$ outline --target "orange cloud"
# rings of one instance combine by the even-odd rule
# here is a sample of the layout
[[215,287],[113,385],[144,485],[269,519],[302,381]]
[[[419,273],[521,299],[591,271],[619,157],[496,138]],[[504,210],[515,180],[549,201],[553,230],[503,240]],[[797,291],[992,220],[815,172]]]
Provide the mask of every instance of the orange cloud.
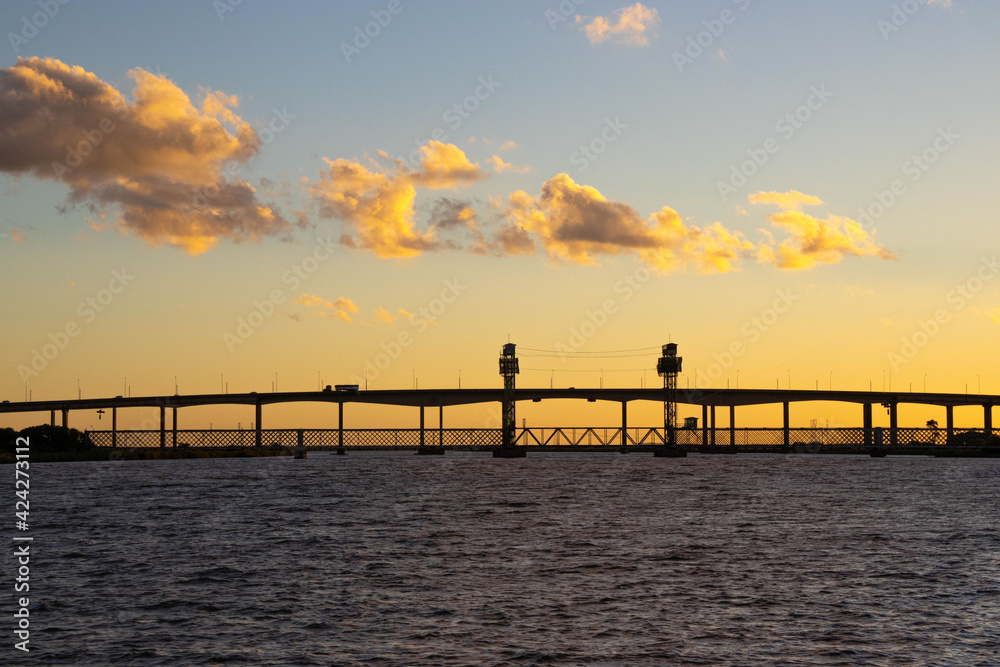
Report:
[[849,218],[832,215],[823,220],[801,212],[801,208],[806,205],[813,206],[823,204],[822,200],[818,197],[792,190],[784,192],[760,192],[747,196],[751,204],[774,204],[782,210],[767,217],[772,224],[789,232],[791,236],[776,246],[769,234],[770,242],[760,245],[757,255],[760,261],[772,264],[783,269],[810,269],[817,263],[837,263],[847,255],[862,256],[873,256],[888,260],[896,259],[895,255],[874,241],[873,232],[869,233],[861,224]]
[[314,315],[322,317],[328,315],[345,320],[349,323],[353,321],[349,314],[359,312],[359,307],[349,298],[345,297],[341,297],[332,302],[318,295],[312,295],[304,293],[302,295],[292,300],[292,303],[303,305],[308,308],[320,308],[333,311],[332,313],[327,313],[321,310],[314,312]]
[[643,220],[636,210],[624,203],[609,201],[595,188],[578,185],[567,174],[559,174],[544,184],[539,197],[535,198],[522,191],[511,194],[508,215],[516,231],[506,230],[507,240],[518,239],[514,247],[527,249],[536,237],[551,258],[590,265],[597,264],[600,256],[628,253],[637,255],[654,269],[665,272],[691,265],[703,272],[724,272],[734,269],[733,263],[742,255],[751,254],[755,247],[738,232],[730,232],[717,223],[704,229],[686,226],[675,211],[667,207],[652,215],[649,220]]
[[531,254],[539,244],[551,259],[594,265],[606,255],[634,254],[654,270],[664,273],[689,267],[703,273],[724,273],[736,269],[740,258],[751,258],[785,269],[809,268],[818,263],[834,263],[849,255],[895,259],[894,255],[879,244],[856,222],[847,218],[832,216],[824,220],[803,214],[797,207],[822,203],[819,198],[793,191],[752,195],[751,202],[776,204],[788,209],[767,217],[770,222],[791,235],[778,243],[769,231],[762,230],[764,237],[758,244],[748,240],[742,232],[731,230],[717,222],[701,228],[687,225],[675,210],[666,206],[646,219],[625,203],[609,201],[596,188],[577,184],[567,174],[560,174],[543,184],[539,198],[519,190],[511,195],[505,213],[507,220],[486,245],[493,254]]
[[341,219],[356,230],[356,236],[343,235],[340,242],[350,247],[370,249],[382,258],[403,258],[415,256],[424,251],[454,246],[434,239],[434,227],[429,230],[419,230],[414,220],[414,202],[418,187],[429,189],[450,189],[465,186],[489,177],[477,164],[470,162],[462,150],[451,144],[431,141],[420,148],[423,159],[415,169],[410,169],[401,161],[397,159],[394,169],[384,172],[371,171],[356,161],[344,159],[326,160],[329,167],[309,189],[311,198],[317,203],[321,217]]
[[748,199],[751,204],[770,204],[778,206],[782,210],[801,210],[803,205],[813,206],[820,205],[824,202],[818,197],[801,193],[802,192],[792,190],[784,192],[768,191],[763,191],[748,195]]
[[304,293],[299,297],[293,299],[291,303],[300,304],[309,307],[320,307],[333,308],[333,303],[328,301],[317,295],[311,295]]
[[888,260],[897,259],[894,254],[875,242],[871,234],[859,223],[849,218],[831,215],[826,219],[821,219],[790,209],[766,217],[776,226],[789,232],[791,236],[775,247],[771,245],[761,245],[758,255],[760,261],[771,264],[783,269],[810,269],[817,263],[837,263],[847,255],[860,256],[873,256]]
[[583,24],[581,27],[591,44],[598,44],[613,38],[620,43],[644,46],[648,44],[651,37],[655,37],[656,26],[661,22],[657,10],[648,8],[640,3],[615,11],[616,20],[610,21],[605,17],[599,16],[587,21],[588,17],[576,16],[576,23]]
[[497,154],[486,160],[492,164],[496,173],[502,173],[508,171],[516,173],[525,173],[530,172],[531,168],[528,166],[516,166],[510,163],[504,162]]
[[0,171],[58,181],[69,187],[68,206],[84,205],[97,217],[92,226],[136,235],[154,245],[169,243],[197,255],[226,238],[238,242],[288,234],[293,226],[276,208],[259,200],[251,184],[232,175],[235,168],[253,158],[261,143],[255,130],[235,113],[237,97],[206,90],[199,109],[181,89],[165,77],[136,68],[128,73],[134,82],[131,101],[94,74],[55,59],[19,58],[16,64],[0,71]]
[[393,315],[387,311],[384,307],[378,307],[376,310],[376,317],[380,320],[388,324],[390,324],[397,319],[397,316]]

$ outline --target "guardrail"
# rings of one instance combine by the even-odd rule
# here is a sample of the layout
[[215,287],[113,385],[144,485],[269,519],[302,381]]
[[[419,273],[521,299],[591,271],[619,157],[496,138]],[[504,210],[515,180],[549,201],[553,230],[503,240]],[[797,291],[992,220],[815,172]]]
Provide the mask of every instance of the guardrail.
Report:
[[[491,448],[501,446],[501,429],[432,429],[423,429],[423,443],[420,429],[344,429],[342,445],[349,448],[412,449],[421,445],[463,448]],[[528,427],[515,430],[515,444],[519,446],[576,446],[621,447],[623,443],[621,427]],[[771,448],[784,445],[784,428],[756,428],[717,428],[708,430],[709,440],[703,443],[703,429],[675,429],[677,445],[688,448],[706,445]],[[256,447],[256,431],[244,429],[216,430],[186,429],[162,432],[166,447],[220,448],[220,447]],[[896,446],[983,446],[989,444],[1000,446],[998,431],[992,431],[997,443],[989,443],[984,429],[957,429],[948,443],[944,429],[916,428],[897,428]],[[300,440],[306,448],[322,449],[339,447],[340,429],[261,429],[261,447],[296,447]],[[841,447],[866,447],[865,428],[852,428],[789,428],[789,444]],[[103,430],[86,432],[90,440],[97,447],[152,448],[161,446],[161,430]],[[624,440],[627,446],[662,446],[665,441],[663,427],[636,427],[627,429]],[[890,446],[890,429],[883,428],[884,445]]]

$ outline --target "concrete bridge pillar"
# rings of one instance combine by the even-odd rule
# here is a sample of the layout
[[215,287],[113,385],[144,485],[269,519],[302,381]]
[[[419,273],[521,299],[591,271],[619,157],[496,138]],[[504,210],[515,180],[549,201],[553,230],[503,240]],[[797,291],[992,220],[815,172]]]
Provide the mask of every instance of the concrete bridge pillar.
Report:
[[178,409],[174,406],[172,409],[172,447],[176,448],[177,446],[178,413]]
[[628,445],[627,424],[627,401],[622,401],[621,408],[622,408],[621,447],[625,447]]
[[54,427],[56,422],[55,417],[55,411],[54,409],[50,411],[50,425]]
[[112,406],[112,448],[117,448],[117,408]]
[[986,404],[988,405],[984,405],[984,430],[987,436],[992,435],[993,428],[992,423],[992,405]]
[[443,447],[444,443],[443,424],[443,404],[439,408],[439,440],[438,445]]
[[343,440],[344,432],[343,434],[344,422],[344,405],[342,401],[338,403],[338,453],[343,450]]
[[890,422],[890,445],[895,447],[898,443],[898,414],[897,403],[893,402],[889,404]]
[[[262,406],[258,397],[255,407],[255,446],[259,448],[262,446]],[[176,409],[175,414],[176,416]]]
[[716,406],[712,405],[710,408],[711,430],[710,437],[710,445],[714,447],[716,444]]
[[62,424],[63,428],[68,428],[68,416],[69,410],[67,409],[62,409]]
[[783,404],[783,443],[785,447],[790,447],[790,415],[789,402],[785,401]]
[[702,445],[709,445],[709,427],[708,406],[705,404],[702,405]]
[[419,409],[420,413],[419,440],[419,445],[422,449],[425,445],[425,413],[424,406],[421,405]]
[[731,405],[729,411],[729,424],[730,440],[729,444],[731,447],[736,445],[735,440],[735,405]]
[[872,403],[863,403],[863,426],[864,430],[863,441],[865,447],[871,447],[873,442],[872,423]]
[[166,439],[165,423],[166,421],[166,412],[165,407],[162,403],[159,407],[160,417],[160,447],[165,449]]
[[952,442],[954,435],[954,423],[953,406],[949,405],[946,408],[946,445]]

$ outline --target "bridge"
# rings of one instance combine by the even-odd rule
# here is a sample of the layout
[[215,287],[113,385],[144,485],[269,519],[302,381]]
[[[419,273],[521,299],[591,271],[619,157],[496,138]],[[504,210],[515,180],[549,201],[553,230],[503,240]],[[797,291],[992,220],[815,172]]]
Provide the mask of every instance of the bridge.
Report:
[[[401,435],[406,446],[477,446],[498,447],[501,429],[444,429],[444,407],[505,402],[507,389],[329,390],[325,391],[147,396],[11,402],[0,402],[0,413],[50,412],[50,423],[54,425],[58,411],[63,426],[68,426],[70,411],[102,410],[111,411],[111,430],[92,432],[94,443],[114,447],[139,437],[136,433],[150,434],[141,438],[142,445],[124,444],[128,446],[197,446],[196,433],[216,433],[205,446],[229,446],[238,441],[254,447],[289,442],[289,434],[295,434],[295,443],[301,430],[264,430],[264,406],[288,403],[328,403],[338,405],[337,429],[316,430],[314,446],[353,447],[388,445],[391,433],[398,444]],[[903,443],[929,441],[936,429],[901,428],[898,424],[898,406],[902,404],[930,405],[945,409],[945,443],[953,440],[956,434],[953,412],[956,406],[977,406],[983,409],[983,434],[993,435],[992,408],[1000,402],[998,395],[908,392],[753,389],[677,389],[677,403],[702,407],[701,429],[675,429],[681,446],[737,445],[741,439],[750,447],[752,439],[761,445],[789,448],[797,441],[807,442],[813,429],[793,429],[790,425],[790,405],[796,403],[819,401],[850,403],[860,406],[862,427],[853,429],[825,429],[826,434],[839,433],[837,441],[871,447],[880,429],[872,428],[872,406],[878,404],[889,410],[888,447]],[[604,446],[663,446],[669,438],[666,428],[628,428],[628,403],[636,401],[665,402],[665,388],[513,388],[513,402],[564,399],[620,403],[621,424],[612,428],[516,429],[511,444],[538,446],[585,445],[575,434],[579,433]],[[253,430],[215,431],[178,431],[178,410],[189,406],[242,405],[254,408]],[[345,404],[370,404],[415,407],[419,413],[418,429],[345,429]],[[780,403],[783,408],[783,426],[779,429],[736,428],[737,407]],[[117,430],[117,410],[130,408],[159,408],[159,430],[141,432]],[[438,429],[425,429],[425,409],[439,408]],[[716,408],[729,408],[728,428],[716,429]],[[166,410],[172,410],[171,429],[167,429]]]

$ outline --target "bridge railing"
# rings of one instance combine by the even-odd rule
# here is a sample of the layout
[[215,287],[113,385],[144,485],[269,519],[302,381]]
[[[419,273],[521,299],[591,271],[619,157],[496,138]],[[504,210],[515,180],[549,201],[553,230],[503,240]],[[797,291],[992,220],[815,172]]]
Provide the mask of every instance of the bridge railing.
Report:
[[[87,435],[95,446],[131,448],[180,447],[208,448],[229,447],[255,447],[257,431],[244,429],[220,430],[192,430],[143,430],[89,431]],[[515,444],[537,446],[577,446],[620,447],[624,441],[627,446],[655,446],[665,444],[664,429],[660,427],[629,427],[623,437],[621,427],[529,427],[515,430]],[[354,448],[415,448],[421,444],[420,429],[343,429],[343,446]],[[501,444],[501,429],[424,429],[422,443],[426,446],[467,447],[495,447]],[[943,429],[917,428],[897,428],[896,446],[919,446],[983,444],[985,432],[981,429],[955,429],[950,444]],[[847,428],[789,428],[789,443],[838,447],[865,447],[865,428]],[[746,448],[774,448],[784,445],[784,432],[782,428],[763,427],[759,428],[715,428],[714,444],[720,446],[735,445]],[[336,429],[301,429],[303,444],[309,448],[331,448],[340,445],[340,431]],[[262,447],[295,447],[298,443],[299,429],[262,429],[260,441]],[[696,447],[713,443],[712,430],[708,429],[709,441],[703,442],[703,429],[675,429],[676,444],[686,447]],[[891,445],[891,429],[883,428],[883,444]]]

